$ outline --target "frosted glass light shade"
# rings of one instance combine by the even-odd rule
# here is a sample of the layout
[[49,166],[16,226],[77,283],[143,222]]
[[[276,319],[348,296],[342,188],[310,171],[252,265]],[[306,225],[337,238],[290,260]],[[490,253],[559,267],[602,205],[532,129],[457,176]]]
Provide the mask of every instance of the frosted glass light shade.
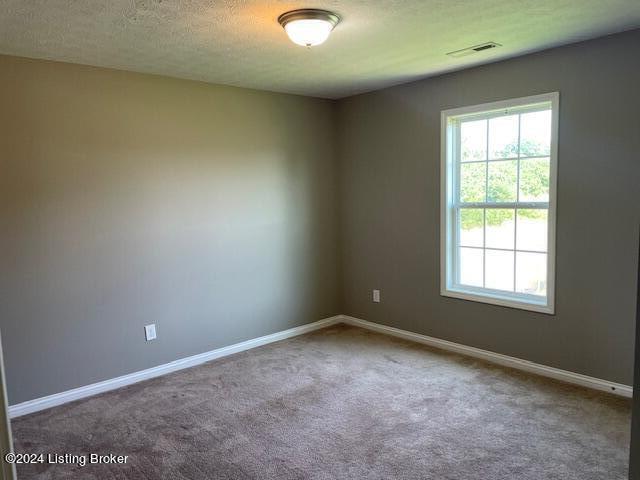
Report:
[[285,26],[285,30],[290,39],[295,43],[302,46],[313,46],[321,44],[325,42],[329,36],[333,28],[333,27],[328,21],[310,19],[308,20],[296,20],[289,23]]
[[333,13],[321,10],[307,9],[288,12],[280,16],[278,20],[285,30],[290,39],[296,44],[309,47],[321,44],[326,41],[334,27],[339,22],[339,17]]

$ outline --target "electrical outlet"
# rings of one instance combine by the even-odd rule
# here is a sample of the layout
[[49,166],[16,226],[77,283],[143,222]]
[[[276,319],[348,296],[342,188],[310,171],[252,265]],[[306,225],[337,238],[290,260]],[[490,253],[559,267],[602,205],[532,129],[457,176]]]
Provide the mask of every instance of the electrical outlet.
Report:
[[146,341],[150,341],[156,339],[157,336],[156,332],[156,328],[155,324],[149,324],[151,325],[147,325],[144,327],[145,331],[145,335]]
[[378,303],[380,302],[380,290],[376,289],[375,289],[371,292],[373,293],[372,298],[373,296],[373,302]]

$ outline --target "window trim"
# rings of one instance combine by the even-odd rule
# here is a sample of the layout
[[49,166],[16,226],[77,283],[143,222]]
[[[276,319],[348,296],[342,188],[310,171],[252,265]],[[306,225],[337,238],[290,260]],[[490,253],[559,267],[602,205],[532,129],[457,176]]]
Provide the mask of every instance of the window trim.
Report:
[[[559,92],[552,92],[543,94],[517,98],[445,110],[441,111],[441,220],[440,224],[441,234],[440,268],[441,296],[473,301],[555,315],[555,285],[556,239],[557,179]],[[547,295],[545,300],[533,295],[520,294],[469,286],[460,287],[455,285],[450,277],[454,276],[453,267],[452,248],[447,248],[453,240],[454,217],[453,198],[455,191],[453,183],[455,178],[454,169],[457,165],[452,156],[454,138],[451,134],[454,130],[449,120],[453,117],[457,120],[461,117],[471,118],[477,115],[486,118],[494,111],[496,116],[507,115],[512,108],[522,113],[522,106],[538,107],[544,103],[551,103],[550,177],[549,182],[547,264]]]

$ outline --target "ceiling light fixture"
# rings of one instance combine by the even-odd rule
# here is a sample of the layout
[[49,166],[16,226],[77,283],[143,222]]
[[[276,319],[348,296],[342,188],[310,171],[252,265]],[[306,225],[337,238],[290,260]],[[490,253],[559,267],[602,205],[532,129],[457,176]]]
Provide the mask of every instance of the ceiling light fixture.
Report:
[[291,40],[298,45],[309,47],[321,44],[326,41],[334,27],[339,23],[340,19],[337,15],[329,11],[314,9],[300,9],[287,12],[281,15],[277,20],[284,29]]

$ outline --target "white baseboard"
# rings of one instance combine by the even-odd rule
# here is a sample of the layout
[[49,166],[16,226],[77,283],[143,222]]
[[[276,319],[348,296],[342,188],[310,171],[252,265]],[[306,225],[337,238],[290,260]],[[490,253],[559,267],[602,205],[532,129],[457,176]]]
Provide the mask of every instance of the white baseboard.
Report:
[[219,358],[271,343],[300,335],[342,322],[342,316],[335,316],[318,321],[224,347],[177,360],[161,365],[140,371],[58,393],[9,406],[9,418],[14,418],[108,391],[179,370],[195,366]]
[[539,364],[533,362],[464,345],[371,322],[345,315],[340,316],[343,323],[394,336],[423,344],[440,349],[484,360],[496,364],[520,370],[572,384],[607,392],[631,399],[633,392],[633,388],[629,386]]
[[593,389],[609,392],[624,397],[631,398],[633,391],[632,387],[543,365],[517,358],[391,327],[344,315],[339,315],[286,330],[177,360],[144,370],[43,397],[23,402],[9,407],[10,419],[84,398],[197,365],[219,358],[337,324],[343,323],[413,341],[437,348],[480,359],[493,363]]

